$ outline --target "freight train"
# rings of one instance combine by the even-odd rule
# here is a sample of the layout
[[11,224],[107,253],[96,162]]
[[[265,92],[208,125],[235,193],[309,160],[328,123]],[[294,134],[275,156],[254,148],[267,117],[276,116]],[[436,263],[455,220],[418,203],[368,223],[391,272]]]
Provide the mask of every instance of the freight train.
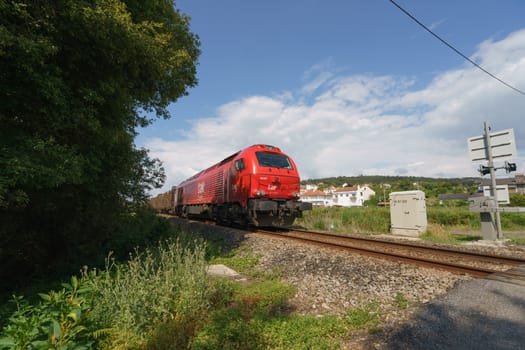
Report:
[[288,226],[293,224],[295,218],[301,217],[303,211],[312,209],[311,203],[300,202],[300,178],[294,161],[277,147],[263,144],[256,144],[237,152],[214,165],[196,174],[170,190],[151,199],[149,204],[158,211],[172,214],[186,218],[202,218],[214,220],[222,223],[261,226]]

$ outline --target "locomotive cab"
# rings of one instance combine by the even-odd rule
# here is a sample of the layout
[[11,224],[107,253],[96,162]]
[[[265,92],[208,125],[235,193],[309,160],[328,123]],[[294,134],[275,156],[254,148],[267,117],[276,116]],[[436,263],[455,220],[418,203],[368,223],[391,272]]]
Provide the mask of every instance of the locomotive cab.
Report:
[[283,153],[277,147],[266,145],[255,145],[240,154],[235,162],[235,169],[238,173],[239,183],[235,190],[239,189],[238,194],[241,205],[247,212],[250,223],[259,226],[290,226],[296,217],[300,217],[303,210],[311,210],[311,204],[300,202],[300,181],[298,172],[293,160]]

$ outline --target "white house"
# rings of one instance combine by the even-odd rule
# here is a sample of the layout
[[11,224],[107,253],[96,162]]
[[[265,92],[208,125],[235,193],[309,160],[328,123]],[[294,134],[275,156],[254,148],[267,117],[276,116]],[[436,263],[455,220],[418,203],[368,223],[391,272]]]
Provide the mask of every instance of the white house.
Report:
[[306,191],[314,191],[318,190],[318,186],[314,184],[306,184],[305,187]]
[[316,190],[309,190],[311,191],[306,191],[301,193],[301,199],[302,201],[312,203],[312,205],[317,206],[325,207],[332,206],[332,194],[323,192],[324,191]]
[[346,187],[336,189],[333,195],[333,205],[336,206],[350,207],[355,206],[362,206],[366,200],[368,200],[372,195],[376,195],[374,191],[366,185],[362,186],[358,186]]
[[337,206],[349,207],[354,206],[362,206],[364,202],[376,193],[366,185],[362,186],[358,186],[338,188],[328,188],[323,191],[317,190],[309,190],[301,192],[301,201],[312,203],[315,206],[320,206],[324,207]]

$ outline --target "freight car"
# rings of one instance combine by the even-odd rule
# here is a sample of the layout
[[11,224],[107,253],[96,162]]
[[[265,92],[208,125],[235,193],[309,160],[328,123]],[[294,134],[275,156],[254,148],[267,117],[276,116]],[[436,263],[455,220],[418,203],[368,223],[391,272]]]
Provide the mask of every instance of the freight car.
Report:
[[174,203],[173,203],[176,187],[172,187],[170,191],[160,194],[150,199],[149,203],[157,212],[165,214],[174,214]]
[[300,183],[299,174],[293,160],[276,147],[268,145],[256,144],[238,152],[184,181],[170,191],[155,198],[150,202],[155,209],[184,217],[206,218],[225,223],[235,223],[244,225],[267,226],[290,226],[297,217],[301,217],[303,211],[312,209],[311,203],[300,202]]

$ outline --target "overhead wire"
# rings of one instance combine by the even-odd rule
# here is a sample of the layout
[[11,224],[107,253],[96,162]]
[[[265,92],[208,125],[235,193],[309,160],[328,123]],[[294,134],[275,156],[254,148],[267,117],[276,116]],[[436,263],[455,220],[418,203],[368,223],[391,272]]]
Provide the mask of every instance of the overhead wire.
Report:
[[440,41],[459,55],[476,67],[494,79],[498,81],[509,88],[525,96],[525,92],[515,87],[504,81],[487,70],[465,55],[445,40],[435,33],[421,22],[414,16],[393,0],[388,0],[410,18],[423,28]]

